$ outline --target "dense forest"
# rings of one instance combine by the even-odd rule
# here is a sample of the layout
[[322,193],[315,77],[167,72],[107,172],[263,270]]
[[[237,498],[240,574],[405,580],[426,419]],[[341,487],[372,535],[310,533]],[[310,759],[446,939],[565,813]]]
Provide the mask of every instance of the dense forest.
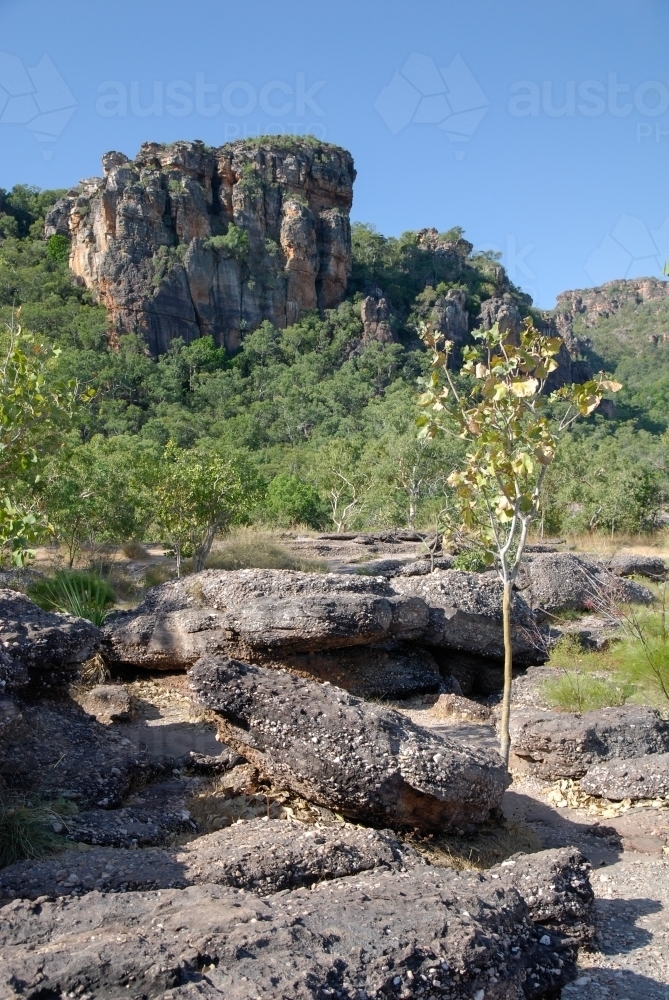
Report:
[[[110,347],[105,311],[69,275],[67,239],[57,235],[44,240],[44,214],[62,192],[19,187],[0,193],[0,312],[5,402],[0,413],[2,490],[6,522],[21,516],[25,537],[58,539],[73,557],[88,541],[115,542],[169,533],[176,482],[206,494],[213,475],[229,510],[221,523],[246,522],[360,529],[404,525],[431,526],[445,502],[448,477],[463,444],[454,437],[419,442],[415,433],[417,381],[429,364],[416,330],[437,297],[455,286],[465,293],[470,316],[493,294],[500,265],[493,254],[475,254],[457,227],[445,235],[463,247],[463,268],[454,283],[442,258],[422,246],[414,232],[387,239],[369,225],[353,225],[353,268],[347,297],[336,310],[308,314],[285,330],[266,322],[246,336],[238,353],[230,357],[207,336],[188,344],[178,341],[155,362],[135,335],[122,336]],[[586,355],[596,370],[607,369],[623,384],[615,411],[594,415],[570,431],[550,471],[542,513],[544,532],[645,531],[658,527],[666,494],[669,400],[669,299],[628,309],[581,331]],[[21,448],[15,447],[10,387],[17,384],[17,372],[38,355],[45,403],[32,410]],[[364,342],[359,305],[367,288],[380,286],[392,307],[396,343]],[[532,313],[529,298],[510,286],[521,313]]]

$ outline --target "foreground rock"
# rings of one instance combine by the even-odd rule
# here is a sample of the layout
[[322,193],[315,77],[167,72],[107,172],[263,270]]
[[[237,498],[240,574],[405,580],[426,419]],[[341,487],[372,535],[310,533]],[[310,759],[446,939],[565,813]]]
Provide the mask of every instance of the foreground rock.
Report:
[[646,754],[663,755],[669,751],[669,726],[655,709],[644,706],[627,705],[577,714],[563,712],[522,709],[511,714],[511,767],[550,780],[582,777],[594,763],[615,758],[626,759],[642,757]]
[[69,615],[43,611],[26,596],[12,590],[0,589],[0,693],[22,690],[30,683],[31,693],[47,693],[71,680],[79,664],[92,657],[99,647],[101,636],[100,630],[87,620]]
[[57,703],[40,703],[21,706],[21,718],[11,726],[0,744],[0,785],[18,793],[38,795],[40,800],[47,801],[63,797],[75,801],[80,810],[99,807],[105,809],[119,805],[128,793],[133,783],[141,784],[174,767],[169,758],[162,759],[134,749],[130,742],[95,721],[73,702]]
[[634,801],[659,798],[669,798],[669,753],[655,753],[630,760],[613,759],[604,763],[594,765],[580,781],[580,788],[589,794],[615,801],[627,799]]
[[[502,605],[502,584],[494,573],[479,574],[452,570],[437,570],[426,576],[393,578],[392,585],[396,591],[405,596],[419,597],[429,606],[429,621],[422,635],[422,641],[431,646],[460,650],[499,660],[503,658]],[[512,610],[512,638],[515,663],[519,665],[539,662],[546,657],[542,652],[540,639],[529,607],[521,595],[515,595]]]
[[446,827],[468,827],[484,820],[499,803],[510,778],[498,755],[464,748],[412,724],[405,716],[362,701],[329,684],[319,684],[290,674],[221,657],[204,657],[189,672],[190,689],[198,702],[222,715],[221,738],[271,779],[274,787],[288,789],[308,800],[342,813],[346,818],[383,826],[440,830]]
[[482,991],[492,1000],[551,999],[573,975],[577,947],[592,938],[592,894],[583,857],[572,849],[515,857],[512,862],[482,874],[424,867],[402,872],[370,873],[261,898],[243,891],[211,884],[156,892],[105,894],[93,891],[81,899],[63,898],[50,902],[15,901],[3,908],[0,929],[0,977],[4,996],[30,998],[87,994],[92,1000],[116,1000],[130,996],[180,999],[202,996],[241,1000],[253,996],[306,1000],[333,995],[357,997],[382,994],[388,997],[447,994],[454,1000],[470,1000]]
[[437,692],[444,681],[433,656],[426,650],[408,644],[390,643],[384,646],[360,647],[350,647],[345,649],[292,655],[284,660],[285,666],[323,681],[327,681],[344,689],[355,696],[367,699],[403,698],[415,694]]
[[576,554],[563,552],[533,555],[526,563],[518,580],[518,587],[533,609],[552,614],[567,610],[588,611],[612,603],[627,603],[650,604],[654,599],[652,592],[638,583],[624,579],[609,572],[604,565]]
[[390,831],[382,832],[348,826],[316,828],[292,821],[256,819],[237,823],[226,829],[202,836],[182,846],[169,849],[121,850],[99,847],[85,852],[69,851],[44,860],[19,862],[0,871],[0,898],[36,898],[43,895],[56,896],[100,890],[108,892],[179,888],[191,885],[212,883],[250,890],[260,895],[311,885],[326,879],[338,878],[380,867],[411,867],[424,862],[414,849],[401,843]]

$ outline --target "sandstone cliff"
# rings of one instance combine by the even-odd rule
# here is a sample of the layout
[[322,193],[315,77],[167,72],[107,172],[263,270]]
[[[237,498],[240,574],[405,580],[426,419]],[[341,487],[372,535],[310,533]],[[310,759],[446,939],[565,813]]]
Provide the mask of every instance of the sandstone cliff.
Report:
[[143,337],[153,357],[165,352],[176,336],[188,342],[206,334],[230,351],[238,347],[245,330],[255,329],[265,318],[280,328],[295,322],[304,310],[335,307],[345,295],[351,260],[349,214],[355,170],[348,151],[308,139],[279,138],[275,141],[239,141],[213,149],[200,142],[144,143],[134,161],[115,151],[102,157],[104,177],[86,180],[55,205],[46,220],[46,236],[60,232],[71,238],[70,268],[108,309],[112,335],[135,331]]

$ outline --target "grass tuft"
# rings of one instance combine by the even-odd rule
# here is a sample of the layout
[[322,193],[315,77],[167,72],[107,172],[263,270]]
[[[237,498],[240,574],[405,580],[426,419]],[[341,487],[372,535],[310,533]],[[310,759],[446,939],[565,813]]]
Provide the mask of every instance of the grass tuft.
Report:
[[250,533],[246,535],[242,534],[219,544],[206,560],[206,568],[226,570],[253,569],[285,569],[306,572],[327,572],[327,564],[322,561],[297,557],[292,554],[269,534]]
[[60,842],[50,827],[50,816],[41,809],[23,805],[10,806],[0,805],[0,869],[21,860],[41,858],[55,850]]
[[33,601],[45,610],[68,613],[86,619],[99,626],[103,622],[107,609],[116,600],[114,592],[110,585],[98,575],[81,571],[59,571],[53,578],[38,581],[29,588],[29,595]]
[[417,851],[427,858],[432,865],[451,868],[459,871],[466,870],[486,870],[500,863],[516,853],[535,853],[543,849],[543,845],[538,835],[523,823],[501,823],[491,820],[484,824],[474,834],[454,833],[422,836],[414,832],[405,838]]

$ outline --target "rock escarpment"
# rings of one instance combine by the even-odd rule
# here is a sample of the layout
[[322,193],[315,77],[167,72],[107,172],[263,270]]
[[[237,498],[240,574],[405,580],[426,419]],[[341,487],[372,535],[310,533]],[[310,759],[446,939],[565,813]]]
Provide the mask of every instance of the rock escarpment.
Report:
[[115,151],[103,156],[104,177],[87,179],[54,206],[47,218],[45,234],[62,233],[71,238],[70,269],[105,305],[114,334],[138,332],[154,357],[165,352],[176,336],[188,342],[207,334],[229,351],[239,347],[244,331],[256,328],[265,318],[281,329],[297,320],[306,309],[335,307],[344,297],[351,263],[349,213],[355,172],[351,155],[341,148],[307,139],[240,141],[212,149],[200,142],[144,143],[134,161]]

